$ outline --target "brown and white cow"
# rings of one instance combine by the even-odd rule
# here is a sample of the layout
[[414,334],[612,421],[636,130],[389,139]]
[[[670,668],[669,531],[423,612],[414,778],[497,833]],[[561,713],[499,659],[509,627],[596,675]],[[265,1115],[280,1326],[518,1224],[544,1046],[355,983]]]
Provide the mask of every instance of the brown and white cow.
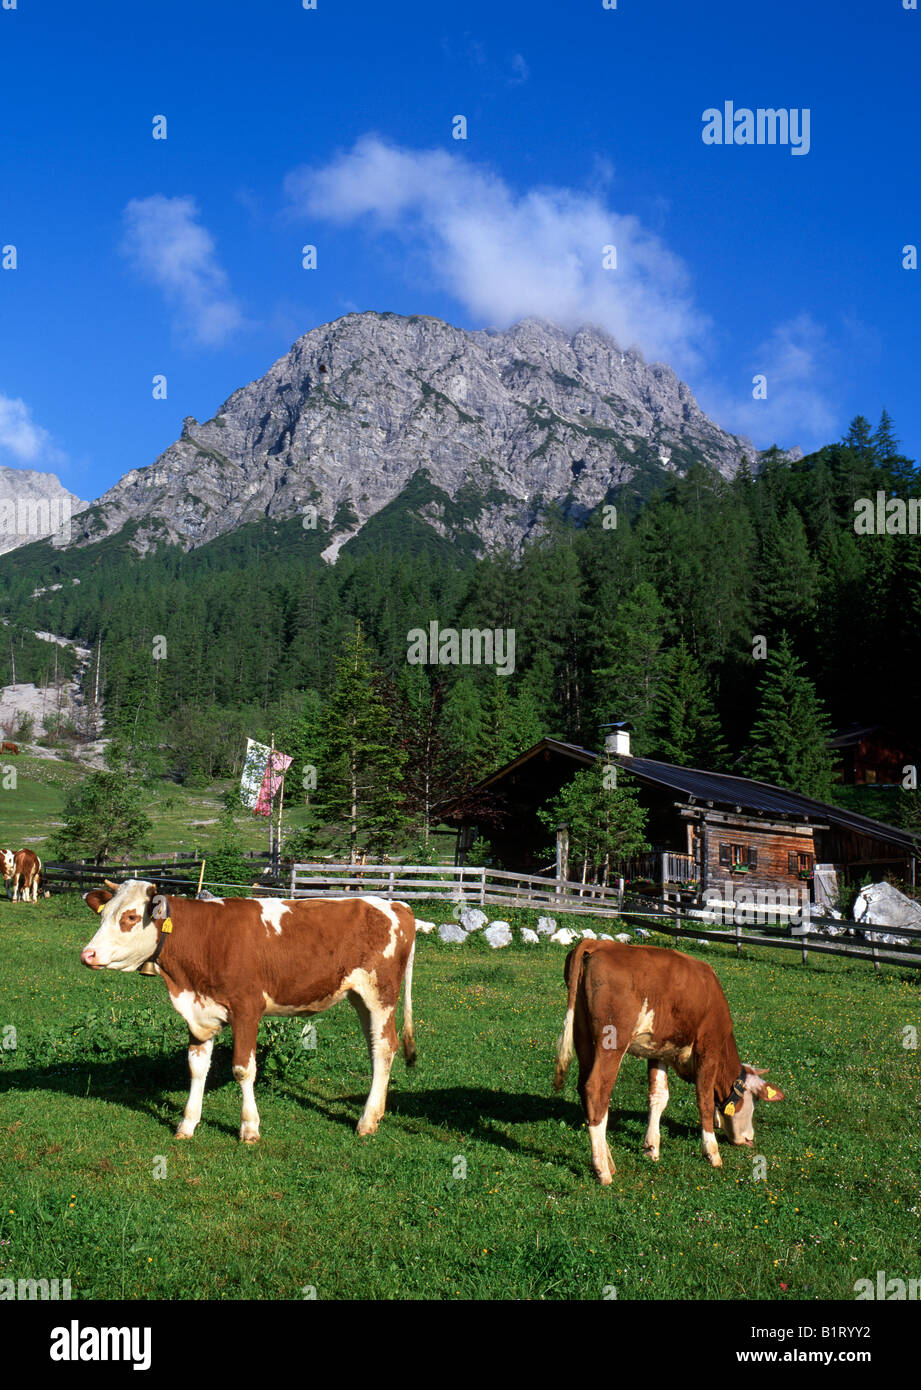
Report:
[[605,1137],[611,1093],[625,1052],[648,1060],[649,1116],[643,1151],[658,1162],[660,1146],[659,1120],[668,1101],[667,1068],[671,1065],[682,1079],[695,1084],[702,1131],[702,1151],[713,1167],[722,1167],[714,1129],[722,1123],[732,1144],[753,1146],[753,1111],[755,1097],[778,1102],[784,1093],[762,1080],[765,1073],[739,1061],[728,1004],[712,967],[675,950],[588,939],[581,942],[567,957],[563,973],[568,986],[568,1007],[559,1041],[554,1088],[561,1089],[575,1047],[579,1063],[578,1090],[588,1122],[594,1171],[603,1185],[610,1184],[615,1169]]
[[13,901],[19,900],[21,890],[23,901],[36,903],[41,882],[42,862],[32,850],[22,849],[16,853],[6,850],[2,851],[2,871],[5,882],[12,880],[12,895]]
[[191,1138],[200,1119],[203,1095],[214,1038],[226,1023],[233,1028],[233,1072],[243,1091],[240,1139],[251,1144],[259,1139],[259,1117],[254,1097],[258,1027],[262,1015],[297,1015],[318,1013],[347,997],[359,1016],[371,1057],[373,1081],[357,1130],[362,1135],[374,1133],[384,1113],[391,1066],[398,1046],[395,1022],[397,999],[405,976],[403,1048],[407,1065],[415,1061],[411,992],[415,939],[414,915],[406,904],[370,897],[287,900],[261,898],[200,900],[162,895],[150,881],[128,880],[111,891],[93,890],[83,895],[88,905],[101,916],[99,928],[80,956],[89,968],[156,973],[164,979],[173,1005],[189,1027],[190,1094],[176,1137]]

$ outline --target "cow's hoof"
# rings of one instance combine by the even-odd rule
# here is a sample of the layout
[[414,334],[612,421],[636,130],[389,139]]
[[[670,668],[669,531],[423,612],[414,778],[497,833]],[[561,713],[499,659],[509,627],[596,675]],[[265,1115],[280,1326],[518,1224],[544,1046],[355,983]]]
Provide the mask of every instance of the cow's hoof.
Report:
[[659,1161],[660,1154],[658,1149],[650,1145],[644,1145],[644,1155],[652,1161],[657,1162]]
[[721,1156],[718,1153],[713,1155],[708,1155],[708,1160],[711,1166],[715,1168],[722,1168],[723,1165]]
[[186,1129],[181,1124],[177,1129],[175,1136],[176,1139],[185,1140],[191,1140],[193,1136],[194,1131],[190,1129]]
[[357,1129],[357,1133],[362,1136],[372,1135],[378,1130],[379,1120],[366,1120],[363,1118],[358,1122]]
[[611,1185],[613,1178],[613,1174],[609,1172],[605,1172],[603,1173],[597,1173],[598,1180],[601,1185],[606,1186]]
[[239,1138],[241,1142],[249,1144],[255,1144],[259,1142],[260,1136],[258,1128],[252,1127],[245,1124],[241,1126]]

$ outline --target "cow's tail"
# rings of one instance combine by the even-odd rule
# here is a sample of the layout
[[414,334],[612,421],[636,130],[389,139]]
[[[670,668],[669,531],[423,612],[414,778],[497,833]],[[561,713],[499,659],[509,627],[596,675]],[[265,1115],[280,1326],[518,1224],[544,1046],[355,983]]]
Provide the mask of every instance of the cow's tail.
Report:
[[416,1050],[413,1026],[412,1001],[411,991],[415,946],[414,938],[409,954],[404,975],[404,994],[403,1025],[401,1038],[405,1062],[408,1067],[416,1063]]
[[576,996],[581,977],[585,952],[590,941],[584,939],[575,949],[567,961],[569,969],[567,1010],[561,1033],[557,1042],[557,1063],[553,1083],[554,1089],[558,1091],[563,1087],[574,1050],[574,1015]]

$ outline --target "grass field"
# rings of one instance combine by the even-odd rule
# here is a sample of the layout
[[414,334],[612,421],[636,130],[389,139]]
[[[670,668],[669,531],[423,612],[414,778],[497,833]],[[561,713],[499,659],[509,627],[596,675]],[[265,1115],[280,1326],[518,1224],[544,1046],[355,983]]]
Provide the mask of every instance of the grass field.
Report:
[[[78,955],[95,926],[80,898],[59,896],[31,906],[0,903],[0,1278],[70,1278],[74,1298],[191,1299],[401,1298],[552,1299],[628,1299],[852,1299],[857,1278],[921,1274],[920,1054],[903,1030],[921,1025],[918,978],[907,971],[818,958],[806,966],[777,952],[684,947],[712,962],[726,990],[743,1058],[769,1068],[788,1099],[756,1112],[754,1151],[721,1146],[724,1168],[714,1171],[702,1160],[694,1091],[672,1074],[658,1166],[643,1158],[646,1064],[627,1057],[614,1092],[609,1138],[618,1173],[608,1190],[596,1184],[575,1092],[575,1066],[563,1094],[551,1091],[553,1050],[565,1006],[562,948],[546,942],[494,952],[479,938],[457,948],[420,936],[413,982],[419,1066],[394,1065],[388,1111],[376,1136],[360,1140],[353,1130],[370,1082],[367,1057],[355,1014],[345,1003],[316,1018],[317,1048],[301,1046],[302,1019],[263,1022],[256,1091],[264,1138],[253,1149],[239,1144],[240,1092],[230,1073],[229,1037],[217,1042],[201,1124],[191,1143],[172,1139],[187,1095],[186,1031],[158,979],[87,972]],[[418,914],[443,920],[444,904]],[[512,925],[533,922],[532,914],[517,912]]]
[[[4,789],[0,795],[0,847],[32,847],[45,859],[53,858],[46,840],[63,822],[63,807],[68,792],[86,776],[89,769],[75,762],[22,755],[7,762],[16,772],[16,789]],[[199,849],[206,852],[217,843],[223,794],[237,785],[227,782],[201,788],[185,787],[161,778],[145,791],[145,810],[153,823],[150,839],[151,853],[157,857],[177,851],[184,855]],[[235,819],[243,850],[268,851],[268,820],[240,812]],[[305,816],[301,808],[293,806],[285,812],[285,831],[299,829]]]

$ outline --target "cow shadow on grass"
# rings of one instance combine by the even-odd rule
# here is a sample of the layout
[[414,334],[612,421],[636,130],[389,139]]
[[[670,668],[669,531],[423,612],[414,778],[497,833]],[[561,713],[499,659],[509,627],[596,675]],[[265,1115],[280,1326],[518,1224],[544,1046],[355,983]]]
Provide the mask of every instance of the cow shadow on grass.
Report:
[[[492,1144],[511,1153],[559,1163],[560,1154],[543,1148],[540,1135],[524,1134],[523,1127],[549,1123],[564,1127],[574,1138],[582,1133],[583,1113],[577,1099],[548,1093],[493,1090],[478,1086],[421,1087],[417,1090],[390,1089],[383,1125],[398,1125],[418,1134],[443,1139],[447,1133]],[[0,1064],[0,1092],[35,1092],[99,1101],[121,1107],[127,1112],[146,1115],[173,1134],[182,1114],[188,1092],[189,1078],[186,1049],[170,1052],[21,1067]],[[257,1104],[271,1135],[271,1099],[273,1095],[353,1132],[367,1097],[367,1088],[331,1096],[291,1080],[273,1078],[256,1087]],[[646,1110],[620,1109],[615,1092],[607,1130],[612,1148],[641,1151],[647,1120]],[[237,1139],[239,1120],[230,1123],[208,1112],[208,1095],[230,1085],[239,1096],[239,1087],[229,1074],[229,1050],[217,1050],[206,1090],[202,1126]],[[679,1143],[698,1136],[698,1128],[664,1115],[661,1122],[663,1143]],[[585,1169],[581,1149],[568,1164],[577,1175]]]
[[[390,1089],[383,1125],[399,1124],[410,1132],[443,1139],[448,1131],[460,1142],[467,1138],[492,1144],[508,1152],[559,1164],[560,1153],[543,1147],[540,1136],[523,1136],[522,1127],[550,1123],[564,1128],[572,1136],[587,1138],[581,1129],[585,1118],[578,1100],[550,1094],[502,1091],[460,1086],[407,1091]],[[325,1096],[285,1081],[274,1083],[272,1089],[292,1102],[352,1131],[366,1100],[366,1091],[332,1097]],[[608,1139],[615,1149],[642,1151],[648,1118],[647,1110],[618,1109],[615,1096],[609,1118]],[[699,1138],[699,1128],[663,1115],[660,1126],[663,1144]],[[568,1165],[577,1176],[583,1174],[585,1155],[579,1151]]]
[[[22,1067],[0,1066],[0,1092],[40,1092],[98,1101],[123,1107],[127,1112],[146,1114],[173,1132],[181,1119],[189,1087],[187,1052],[184,1048],[175,1052],[165,1052],[142,1057],[131,1056]],[[229,1083],[239,1090],[235,1081],[218,1070],[220,1063],[215,1059],[213,1091]],[[211,1127],[236,1136],[240,1126],[214,1119]]]

